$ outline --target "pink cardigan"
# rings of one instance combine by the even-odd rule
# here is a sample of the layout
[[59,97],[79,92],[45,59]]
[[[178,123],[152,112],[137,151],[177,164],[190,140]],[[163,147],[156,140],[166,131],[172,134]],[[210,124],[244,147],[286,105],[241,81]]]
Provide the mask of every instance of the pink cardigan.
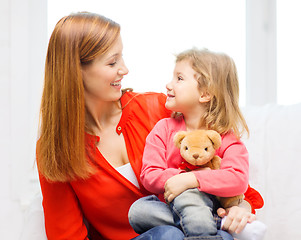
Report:
[[[182,161],[179,149],[174,146],[173,139],[174,135],[179,131],[187,129],[183,118],[176,119],[170,118],[166,118],[159,121],[147,137],[144,151],[141,177],[141,181],[145,188],[154,194],[158,194],[160,199],[164,201],[163,195],[165,182],[171,177],[184,171],[178,168]],[[211,194],[218,196],[225,197],[233,196],[245,193],[248,187],[248,174],[249,168],[248,153],[244,144],[236,138],[234,134],[230,133],[222,136],[222,142],[221,146],[215,153],[222,158],[221,167],[219,170],[213,170],[193,171],[200,185],[199,190]]]

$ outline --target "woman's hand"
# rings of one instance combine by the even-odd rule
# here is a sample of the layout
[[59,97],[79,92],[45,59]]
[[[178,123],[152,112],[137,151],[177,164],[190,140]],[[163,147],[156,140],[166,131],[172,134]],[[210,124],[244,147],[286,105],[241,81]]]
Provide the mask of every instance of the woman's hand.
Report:
[[200,185],[199,184],[195,176],[192,172],[188,172],[190,173],[183,173],[176,175],[172,177],[167,180],[164,187],[165,187],[164,197],[167,202],[170,202],[176,197],[186,190],[192,188],[198,187]]
[[243,201],[239,206],[234,206],[230,208],[226,209],[220,208],[216,211],[220,217],[228,216],[227,217],[222,227],[222,229],[227,231],[230,233],[240,233],[244,228],[246,224],[256,220],[256,215],[252,214],[251,211],[251,207],[247,201]]

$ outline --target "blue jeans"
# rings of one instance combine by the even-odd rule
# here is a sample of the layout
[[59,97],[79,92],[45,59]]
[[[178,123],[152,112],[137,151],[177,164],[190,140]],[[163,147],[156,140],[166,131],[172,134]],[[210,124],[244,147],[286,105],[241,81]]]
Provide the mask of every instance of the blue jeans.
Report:
[[[198,189],[191,189],[186,191],[174,199],[170,205],[170,206],[162,202],[154,195],[142,198],[133,203],[129,211],[129,221],[134,230],[138,233],[143,233],[157,226],[164,225],[171,225],[179,228],[185,233],[185,239],[198,239],[233,240],[232,236],[226,232],[217,229],[217,226],[213,218],[211,210],[209,210],[211,215],[208,214],[208,206],[205,207],[205,214],[202,213],[204,209],[198,210],[200,209],[189,210],[189,206],[201,205],[201,202],[212,204],[209,196],[198,191]],[[206,228],[210,228],[211,233],[205,232],[201,232]],[[194,195],[200,195],[202,200],[198,202],[201,199]],[[189,214],[193,214],[190,219]],[[200,219],[201,224],[198,223]]]
[[154,227],[138,236],[133,239],[134,240],[182,240],[184,239],[184,235],[182,231],[177,228],[173,226],[167,225],[163,225],[155,227]]

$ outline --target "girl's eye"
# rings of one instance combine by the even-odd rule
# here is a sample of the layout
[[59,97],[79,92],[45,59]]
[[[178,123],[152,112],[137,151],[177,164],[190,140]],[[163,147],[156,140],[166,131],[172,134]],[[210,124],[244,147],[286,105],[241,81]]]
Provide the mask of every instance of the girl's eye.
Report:
[[109,64],[110,66],[114,66],[116,64],[116,60],[115,62]]
[[188,147],[186,145],[185,148],[186,152],[188,149]]
[[207,147],[203,150],[208,151],[208,148]]
[[180,76],[178,76],[178,81],[180,81],[184,79]]

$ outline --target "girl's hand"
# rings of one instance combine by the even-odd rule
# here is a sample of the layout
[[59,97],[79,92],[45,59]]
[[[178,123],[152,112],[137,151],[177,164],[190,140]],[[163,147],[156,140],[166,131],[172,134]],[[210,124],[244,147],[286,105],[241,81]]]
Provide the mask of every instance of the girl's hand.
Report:
[[222,229],[227,231],[230,233],[240,233],[244,228],[247,223],[251,223],[252,221],[256,220],[256,215],[252,214],[251,211],[250,205],[246,201],[242,201],[244,202],[239,206],[234,206],[230,208],[226,209],[220,208],[216,211],[220,217],[228,216],[227,217],[222,227]]
[[198,187],[200,185],[199,184],[194,174],[190,172],[188,173],[183,173],[176,175],[172,177],[167,180],[164,187],[165,187],[164,197],[167,202],[170,202],[176,197],[186,190],[192,188]]

